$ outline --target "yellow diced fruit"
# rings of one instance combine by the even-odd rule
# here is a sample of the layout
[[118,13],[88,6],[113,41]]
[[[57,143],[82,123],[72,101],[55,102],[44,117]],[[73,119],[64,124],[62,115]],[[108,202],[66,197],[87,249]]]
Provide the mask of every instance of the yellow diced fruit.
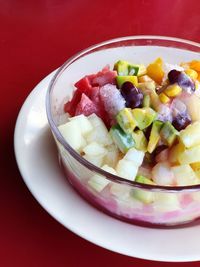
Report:
[[197,146],[193,147],[189,149],[183,150],[185,151],[178,156],[178,160],[181,165],[184,164],[188,164],[195,163],[200,161],[200,146]]
[[195,80],[198,78],[198,72],[192,69],[187,69],[185,72],[189,77]]
[[191,61],[189,65],[190,65],[190,68],[198,72],[200,72],[200,60],[195,60]]
[[184,145],[181,143],[179,143],[177,144],[171,147],[173,148],[170,149],[169,156],[169,162],[174,164],[178,164],[179,163],[178,158],[180,154],[182,154],[185,149]]
[[200,177],[200,162],[195,162],[197,163],[191,163],[190,165],[197,176],[199,179]]
[[147,75],[155,81],[156,83],[161,84],[164,76],[164,72],[162,68],[162,66],[163,62],[161,58],[157,58],[154,62],[148,65],[147,70]]
[[152,82],[153,81],[148,75],[145,75],[138,77],[138,82],[141,83],[148,82]]
[[175,84],[173,85],[171,85],[167,87],[164,91],[165,94],[169,97],[174,97],[178,95],[182,92],[182,89],[179,85]]
[[169,102],[170,100],[170,99],[165,93],[161,93],[159,96],[160,101],[165,104]]
[[186,148],[189,148],[194,147],[198,145],[200,145],[200,122],[198,121],[195,122],[189,125],[183,130],[180,131],[180,136],[179,134],[180,139]]

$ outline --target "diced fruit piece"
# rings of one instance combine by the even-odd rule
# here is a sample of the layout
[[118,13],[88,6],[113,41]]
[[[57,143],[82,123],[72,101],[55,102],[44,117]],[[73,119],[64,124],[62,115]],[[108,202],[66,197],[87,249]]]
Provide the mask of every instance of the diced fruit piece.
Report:
[[177,194],[173,193],[168,193],[160,192],[162,193],[156,192],[155,191],[154,206],[155,211],[160,212],[167,212],[179,210],[180,208],[179,200]]
[[76,120],[73,120],[59,126],[58,127],[59,130],[63,137],[69,144],[72,148],[78,151],[80,149],[86,145],[86,143],[84,139],[81,134],[80,127]]
[[198,72],[200,72],[200,60],[192,60],[189,65],[190,65],[190,68]]
[[82,156],[84,157],[82,158],[84,158],[88,161],[96,166],[101,167],[104,161],[104,155],[102,154],[97,156],[86,154]]
[[[128,66],[129,71],[129,75],[134,75],[141,76],[146,74],[146,68],[143,64],[139,64],[133,65],[134,64],[129,64],[129,68]],[[132,71],[135,70],[135,72]]]
[[150,153],[152,153],[155,149],[157,145],[159,140],[160,140],[160,131],[163,125],[163,122],[159,121],[154,121],[152,127],[149,140],[147,148],[147,151]]
[[182,89],[179,85],[175,84],[171,85],[169,85],[164,91],[165,94],[169,97],[175,97],[179,95],[182,91]]
[[117,76],[117,72],[115,71],[110,70],[109,67],[105,67],[103,70],[98,72],[92,80],[92,82],[91,80],[92,86],[103,86],[107,84],[115,84],[116,76]]
[[196,96],[198,95],[193,94],[192,95],[188,95],[190,96],[186,98],[188,99],[183,99],[186,101],[184,101],[187,107],[187,110],[193,122],[194,121],[200,121],[200,114],[199,110],[200,104],[200,97]]
[[148,75],[144,75],[139,77],[138,78],[138,82],[140,83],[153,82],[154,82],[155,85],[155,83]]
[[119,201],[128,201],[130,205],[130,186],[120,184],[116,183],[111,183],[110,191],[111,195],[112,195]]
[[170,98],[164,93],[162,92],[159,96],[160,101],[165,104],[169,102],[170,102]]
[[83,115],[88,116],[93,113],[97,113],[98,109],[98,107],[94,104],[95,103],[91,101],[88,96],[87,96],[83,93],[81,97],[81,99],[76,108],[75,115],[85,114]]
[[153,109],[149,108],[136,108],[132,110],[133,115],[136,121],[137,125],[140,130],[142,130],[148,127],[156,118],[157,114]]
[[138,150],[134,148],[130,148],[132,149],[129,149],[127,153],[125,155],[123,159],[125,159],[133,162],[134,164],[135,165],[139,167],[142,164],[144,156],[144,152]]
[[[200,179],[200,162],[198,162],[194,163],[190,164],[190,165],[198,178]],[[200,180],[199,181],[200,183]]]
[[115,167],[117,163],[120,158],[119,151],[115,144],[113,144],[111,145],[106,147],[108,152],[106,154],[104,158],[104,162],[110,166],[114,168],[115,168]]
[[80,101],[81,100],[82,92],[78,91],[80,90],[75,90],[75,91],[71,100],[66,103],[65,102],[64,109],[64,110],[67,114],[68,112],[70,116],[74,116],[75,114],[77,105]]
[[177,83],[182,89],[189,93],[191,93],[195,91],[195,87],[194,83],[191,79],[190,77],[189,77],[183,72],[176,70],[171,70],[168,74],[168,78],[171,84]]
[[184,186],[198,184],[200,181],[193,170],[190,166],[191,165],[186,164],[185,165],[175,166],[170,169],[173,171],[175,177],[176,183],[179,186]]
[[83,152],[88,155],[98,156],[99,155],[105,155],[107,153],[107,149],[100,144],[94,141],[94,142],[89,143],[88,145],[84,147]]
[[131,111],[129,108],[125,108],[123,109],[117,114],[116,119],[121,128],[127,133],[131,133],[135,128],[136,127],[136,123]]
[[138,151],[139,150],[146,152],[147,150],[147,140],[143,132],[144,131],[138,130],[137,130],[133,132],[132,135],[133,138],[135,142],[135,147]]
[[93,75],[87,75],[75,83],[75,87],[78,89],[76,91],[83,93],[84,93],[89,96],[90,91],[92,87],[91,85],[91,81],[95,76],[95,74],[91,74]]
[[142,106],[145,107],[150,107],[151,101],[150,95],[144,95],[143,100]]
[[112,140],[104,123],[102,119],[97,116],[96,114],[93,114],[88,117],[88,118],[91,123],[93,127],[93,130],[86,135],[86,137],[85,137],[87,142],[90,143],[94,141],[99,141],[97,142],[104,145],[108,145],[112,144]]
[[137,76],[117,76],[116,79],[118,87],[119,88],[121,88],[124,83],[126,82],[130,82],[135,86],[139,85],[138,84],[138,81]]
[[131,82],[125,82],[122,86],[121,90],[121,94],[125,100],[125,103],[126,107],[133,108],[139,107],[142,106],[143,96],[143,95],[140,89],[136,88]]
[[180,164],[188,164],[198,162],[200,161],[200,145],[184,150],[178,157],[178,160]]
[[155,184],[152,180],[151,180],[147,178],[146,177],[141,175],[137,175],[135,179],[135,182],[146,184],[156,185]]
[[133,161],[128,160],[123,158],[123,159],[119,161],[116,167],[117,174],[121,177],[131,181],[134,181],[135,179],[136,173],[137,175],[138,168],[133,162]]
[[162,68],[162,66],[163,62],[161,58],[159,58],[157,59],[147,67],[147,75],[151,77],[155,82],[156,80],[156,83],[160,84],[162,83],[163,75],[164,77],[164,72]]
[[161,129],[160,134],[160,135],[163,142],[165,144],[169,146],[172,146],[176,139],[178,135],[178,132],[174,127],[168,120],[167,123],[166,121]]
[[192,69],[187,69],[185,72],[190,78],[194,80],[198,78],[198,72]]
[[69,120],[71,121],[76,120],[80,128],[81,134],[83,135],[88,134],[91,130],[92,132],[93,127],[91,123],[88,118],[89,117],[87,117],[82,114],[81,115],[73,117],[70,117]]
[[[132,196],[137,199],[146,204],[152,203],[154,200],[154,193],[149,191],[150,190],[145,190],[137,188],[136,190],[136,188],[131,190],[131,196]],[[151,185],[156,184],[153,181],[143,176],[136,176],[135,181],[140,183],[149,184],[153,184]]]
[[169,157],[169,162],[174,164],[178,164],[179,163],[178,158],[183,152],[185,149],[184,145],[180,142],[179,143],[175,145],[170,148]]
[[185,129],[180,132],[180,139],[186,148],[188,148],[196,146],[200,144],[200,122],[194,122],[186,127]]
[[153,167],[152,172],[152,178],[154,182],[158,185],[168,186],[170,185],[174,185],[174,175],[172,171],[168,162],[160,162],[162,163],[158,163]]
[[112,126],[110,130],[110,134],[113,140],[116,145],[120,150],[122,153],[126,153],[129,149],[135,145],[135,143],[131,134],[128,134],[124,132],[118,124],[113,126]]
[[129,74],[129,70],[128,69],[129,63],[127,61],[119,60],[119,61],[115,63],[114,68],[114,70],[116,70],[118,75],[122,76],[126,75],[125,76]]

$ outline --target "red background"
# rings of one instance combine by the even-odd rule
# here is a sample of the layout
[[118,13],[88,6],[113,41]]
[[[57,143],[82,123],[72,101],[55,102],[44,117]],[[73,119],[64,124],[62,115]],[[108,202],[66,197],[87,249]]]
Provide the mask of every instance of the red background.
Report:
[[[22,267],[27,266],[31,267],[94,266],[121,266],[125,267],[132,266],[160,266],[160,263],[147,261],[120,255],[106,250],[86,241],[67,230],[46,213],[32,196],[23,182],[15,161],[13,150],[13,137],[15,121],[21,106],[28,95],[37,83],[48,74],[59,66],[69,57],[80,50],[98,42],[121,36],[148,34],[174,36],[200,42],[200,7],[199,0],[126,0],[122,1],[62,0],[0,0],[0,43],[1,103],[0,107],[1,121],[0,128],[1,156],[0,205],[0,267]],[[200,266],[200,261],[191,263],[177,264],[175,266]],[[173,266],[173,263],[163,263],[163,266]]]

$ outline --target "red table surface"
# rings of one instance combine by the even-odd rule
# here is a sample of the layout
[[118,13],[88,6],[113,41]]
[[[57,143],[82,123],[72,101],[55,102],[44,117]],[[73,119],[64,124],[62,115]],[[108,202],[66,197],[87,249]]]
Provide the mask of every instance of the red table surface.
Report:
[[[80,50],[98,42],[117,37],[131,35],[142,35],[140,34],[174,36],[200,42],[200,7],[199,0],[171,0],[167,1],[157,0],[108,1],[76,0],[70,1],[36,0],[22,1],[12,0],[0,0],[0,43],[1,103],[0,108],[1,120],[0,131],[1,153],[0,212],[1,216],[0,225],[0,266],[5,267],[27,266],[31,267],[90,266],[160,266],[159,262],[148,261],[129,257],[118,254],[97,246],[77,236],[62,226],[49,215],[38,203],[33,197],[25,185],[22,179],[16,164],[13,149],[13,136],[16,119],[21,106],[31,91],[40,80],[63,63],[69,57]],[[178,266],[199,266],[200,262],[175,264]],[[163,263],[163,266],[172,266],[176,263]]]

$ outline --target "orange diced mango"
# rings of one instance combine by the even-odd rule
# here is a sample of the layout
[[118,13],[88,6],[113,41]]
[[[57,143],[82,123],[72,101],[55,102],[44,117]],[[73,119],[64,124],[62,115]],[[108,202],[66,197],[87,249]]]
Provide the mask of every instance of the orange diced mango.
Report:
[[156,83],[160,84],[162,83],[163,75],[164,77],[164,72],[162,68],[162,66],[163,62],[161,58],[157,58],[154,62],[148,65],[147,70],[147,75],[155,81]]
[[190,68],[198,72],[200,72],[200,61],[198,60],[194,60],[190,62]]

